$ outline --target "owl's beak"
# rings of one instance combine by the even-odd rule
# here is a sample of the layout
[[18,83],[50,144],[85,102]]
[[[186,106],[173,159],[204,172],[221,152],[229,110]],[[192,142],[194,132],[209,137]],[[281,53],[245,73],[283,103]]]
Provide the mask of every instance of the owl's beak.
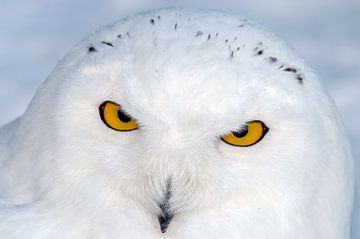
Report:
[[161,212],[158,216],[160,227],[162,233],[165,233],[174,215],[171,209],[170,201],[171,195],[171,180],[168,180],[166,185],[166,189],[164,191],[164,197],[162,201],[158,203],[159,209],[160,207]]

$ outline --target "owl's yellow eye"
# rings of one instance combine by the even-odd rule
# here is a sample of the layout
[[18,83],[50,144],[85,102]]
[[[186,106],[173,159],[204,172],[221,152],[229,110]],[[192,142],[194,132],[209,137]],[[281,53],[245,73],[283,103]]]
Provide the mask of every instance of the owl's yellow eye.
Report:
[[138,129],[138,125],[135,119],[134,119],[121,110],[121,106],[113,102],[109,101],[105,101],[105,102],[101,104],[99,108],[100,116],[103,122],[110,128],[114,130],[121,131],[129,131],[133,130]]
[[237,131],[233,131],[230,133],[222,137],[222,140],[227,143],[234,146],[245,147],[253,145],[259,142],[265,135],[268,131],[269,130],[263,122],[259,121],[251,121],[246,124],[246,126],[241,129]]

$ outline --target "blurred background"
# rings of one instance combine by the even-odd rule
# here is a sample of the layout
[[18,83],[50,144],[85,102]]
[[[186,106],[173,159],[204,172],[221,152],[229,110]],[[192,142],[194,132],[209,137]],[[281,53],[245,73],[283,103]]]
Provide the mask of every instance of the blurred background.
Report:
[[1,0],[0,5],[0,126],[8,122],[23,113],[35,91],[41,83],[70,48],[94,30],[136,12],[160,7],[179,6],[221,9],[239,14],[254,20],[269,28],[295,48],[306,61],[317,71],[333,97],[342,115],[346,130],[352,142],[357,174],[357,200],[354,212],[352,230],[353,239],[360,238],[360,25],[360,0],[256,0],[176,0],[172,1],[158,0],[79,0],[75,1],[53,0]]

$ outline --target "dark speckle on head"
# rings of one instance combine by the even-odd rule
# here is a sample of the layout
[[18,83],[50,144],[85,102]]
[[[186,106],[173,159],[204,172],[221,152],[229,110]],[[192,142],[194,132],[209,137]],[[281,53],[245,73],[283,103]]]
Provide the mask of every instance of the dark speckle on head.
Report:
[[91,45],[91,46],[88,47],[88,52],[97,52],[97,51],[95,47]]
[[263,50],[259,50],[256,54],[258,55],[262,55],[263,54]]
[[304,76],[301,74],[297,74],[296,79],[300,82],[298,83],[303,84]]
[[236,51],[239,51],[240,49],[239,45],[236,49]]
[[157,16],[157,19],[160,20],[161,20],[161,16]]
[[287,72],[297,73],[297,70],[296,69],[291,67],[288,67],[283,70]]
[[155,24],[155,20],[154,19],[150,19],[150,22],[153,26]]
[[282,65],[277,69],[280,69],[284,67],[284,65]]
[[267,59],[269,63],[275,63],[279,60],[275,57],[268,57]]
[[234,51],[232,51],[230,55],[230,58],[233,58],[234,56]]
[[263,54],[263,50],[258,47],[255,47],[254,50],[256,53],[256,55],[262,55]]
[[238,24],[238,28],[240,28],[244,27],[244,24],[240,24],[239,26]]
[[202,36],[203,34],[203,32],[201,31],[197,31],[196,33],[196,37]]
[[218,34],[217,32],[215,37],[218,37],[219,33]]
[[230,41],[227,39],[226,38],[225,43],[228,43]]
[[101,43],[106,45],[109,46],[114,47],[112,43],[103,41]]
[[122,36],[122,34],[120,34],[116,36],[118,37],[116,38],[119,38],[119,40]]
[[210,40],[211,38],[211,34],[208,34],[207,40]]
[[178,25],[178,24],[177,22],[174,26],[175,31],[176,30]]
[[237,37],[234,37],[234,41],[238,40],[237,39]]

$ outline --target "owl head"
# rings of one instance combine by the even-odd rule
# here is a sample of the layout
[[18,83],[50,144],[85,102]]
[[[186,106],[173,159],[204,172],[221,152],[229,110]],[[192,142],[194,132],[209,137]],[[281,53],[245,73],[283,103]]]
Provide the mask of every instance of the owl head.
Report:
[[349,147],[333,103],[323,88],[316,75],[295,52],[268,30],[245,18],[217,11],[171,8],[142,13],[122,20],[93,33],[70,51],[41,86],[26,112],[19,120],[14,135],[27,150],[16,155],[23,160],[22,174],[27,176],[20,191],[32,192],[19,197],[23,201],[49,205],[50,210],[56,211],[57,218],[69,220],[74,225],[81,225],[94,235],[104,227],[113,232],[120,231],[125,238],[164,238],[249,238],[348,238],[352,197],[352,167]]

